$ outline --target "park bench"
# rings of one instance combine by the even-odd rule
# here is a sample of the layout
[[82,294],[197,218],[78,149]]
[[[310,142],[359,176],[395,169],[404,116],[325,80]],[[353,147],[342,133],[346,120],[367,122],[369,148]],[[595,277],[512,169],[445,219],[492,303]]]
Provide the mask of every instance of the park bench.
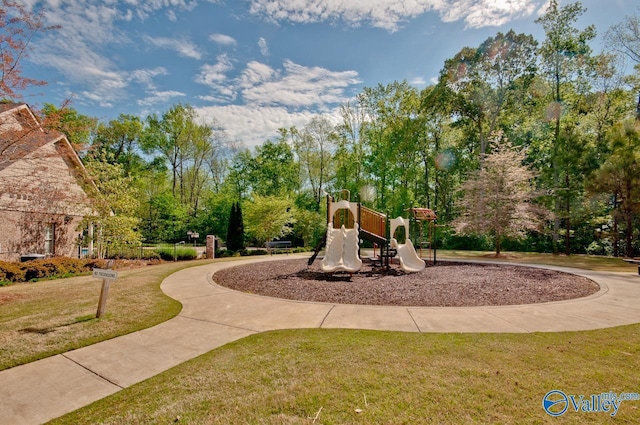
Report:
[[283,250],[289,253],[292,248],[292,242],[290,241],[269,241],[271,242],[266,242],[265,246],[270,253],[273,254],[273,252],[279,250]]
[[640,276],[640,259],[622,259],[625,261],[634,264],[638,265],[638,273]]

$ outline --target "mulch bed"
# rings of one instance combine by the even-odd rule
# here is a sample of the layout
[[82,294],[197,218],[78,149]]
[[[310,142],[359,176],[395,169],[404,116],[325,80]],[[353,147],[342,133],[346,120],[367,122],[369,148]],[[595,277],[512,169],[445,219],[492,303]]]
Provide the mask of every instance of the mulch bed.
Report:
[[223,286],[243,292],[294,300],[349,304],[404,306],[490,306],[540,303],[580,298],[596,293],[600,289],[596,283],[586,278],[556,271],[521,266],[448,262],[439,261],[436,266],[429,266],[420,273],[405,273],[396,265],[388,271],[365,264],[359,272],[352,275],[342,273],[328,274],[320,272],[319,259],[311,266],[307,266],[307,259],[262,262],[224,269],[214,274],[214,281]]

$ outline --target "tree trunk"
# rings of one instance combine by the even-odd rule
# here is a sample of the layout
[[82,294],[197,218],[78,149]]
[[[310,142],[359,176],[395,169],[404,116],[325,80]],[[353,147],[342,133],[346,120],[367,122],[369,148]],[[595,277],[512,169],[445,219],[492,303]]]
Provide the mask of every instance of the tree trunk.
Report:
[[565,208],[566,219],[565,226],[566,230],[565,237],[565,253],[567,256],[571,255],[570,239],[571,225],[571,218],[570,214],[571,200],[569,186],[569,174],[567,173],[565,174],[566,196],[566,203]]
[[429,193],[429,167],[427,155],[423,156],[423,161],[425,169],[425,186],[424,191],[425,189],[426,207],[431,209],[431,205]]
[[561,115],[560,104],[561,106],[560,79],[560,75],[556,71],[555,78],[554,94],[556,105],[555,117],[554,140],[552,162],[553,176],[554,202],[554,222],[552,239],[553,251],[554,254],[558,254],[559,250],[558,245],[559,240],[560,218],[560,202],[558,190],[559,188],[560,174],[558,157],[559,153],[560,133]]
[[614,198],[613,221],[613,257],[620,257],[619,242],[618,216],[618,209],[617,205],[618,203],[617,192]]
[[632,258],[634,254],[633,251],[632,241],[633,229],[632,227],[633,215],[631,204],[631,194],[632,184],[631,179],[627,178],[625,184],[625,197],[624,202],[625,206],[624,213],[625,213],[626,225],[625,233],[626,239],[626,253],[627,257]]

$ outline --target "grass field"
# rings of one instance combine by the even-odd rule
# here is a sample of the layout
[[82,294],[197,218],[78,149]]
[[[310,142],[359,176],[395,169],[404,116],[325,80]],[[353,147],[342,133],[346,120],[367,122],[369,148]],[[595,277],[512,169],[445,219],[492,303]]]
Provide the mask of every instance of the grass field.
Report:
[[[335,330],[304,330],[271,332],[257,335],[227,345],[59,419],[52,423],[164,423],[215,424],[220,423],[317,424],[514,423],[640,423],[640,401],[624,401],[614,419],[606,413],[569,412],[555,419],[542,410],[542,397],[553,388],[571,394],[588,396],[605,392],[640,392],[640,324],[604,330],[568,333],[502,334],[424,334]],[[101,282],[88,276],[0,288],[1,309],[0,314],[1,358],[3,368],[141,329],[166,320],[179,312],[181,306],[161,293],[158,286],[165,276],[185,266],[203,264],[196,262],[185,264],[168,264],[123,272],[111,289],[106,317],[94,319]],[[635,267],[616,259],[508,253],[506,261],[547,263],[600,270],[637,272]],[[438,252],[439,258],[486,258],[488,253]]]
[[640,392],[640,325],[598,331],[545,334],[423,334],[344,330],[311,330],[279,331],[255,335],[222,347],[52,422],[56,424],[102,423],[107,424],[420,424],[428,423],[439,424],[637,424],[640,420],[640,401],[623,401],[614,419],[607,413],[568,412],[558,419],[547,415],[542,408],[542,399],[548,391],[555,389],[587,397],[605,392]]
[[107,304],[106,314],[100,319],[95,319],[102,281],[91,276],[86,276],[13,285],[0,288],[0,370],[29,362],[153,326],[177,315],[181,309],[181,304],[160,292],[160,284],[165,277],[179,269],[205,263],[201,261],[185,263],[169,263],[129,270],[119,271],[118,279],[111,284]]
[[616,258],[600,256],[580,255],[557,255],[542,253],[531,253],[509,252],[501,254],[501,257],[496,258],[494,253],[490,253],[477,251],[457,251],[443,250],[437,252],[437,258],[502,261],[506,262],[532,264],[542,264],[567,267],[579,268],[597,271],[630,272],[637,272],[637,266],[626,262],[620,258]]

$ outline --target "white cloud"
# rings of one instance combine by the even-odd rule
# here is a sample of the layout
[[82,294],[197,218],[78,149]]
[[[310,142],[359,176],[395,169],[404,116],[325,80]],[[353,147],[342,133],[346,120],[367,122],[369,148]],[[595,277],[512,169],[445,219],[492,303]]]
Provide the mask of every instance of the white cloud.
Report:
[[238,105],[228,105],[226,106],[213,106],[200,108],[196,110],[200,118],[205,122],[212,122],[223,123],[225,131],[231,141],[238,141],[249,147],[254,147],[276,136],[279,128],[289,128],[293,126],[300,128],[305,126],[317,113],[309,111],[292,112],[283,107],[269,107]]
[[500,26],[514,19],[534,14],[539,8],[543,1],[537,0],[483,0],[479,1],[469,0],[460,0],[450,1],[448,7],[439,10],[444,22],[458,21],[464,19],[468,27],[477,28],[489,26]]
[[168,90],[170,91],[153,91],[150,95],[145,98],[137,100],[137,104],[141,106],[151,106],[155,104],[162,103],[166,103],[170,102],[173,98],[186,96],[186,94],[178,91]]
[[344,91],[350,86],[360,83],[357,71],[332,71],[319,67],[305,67],[289,61],[285,61],[283,71],[262,74],[264,81],[255,81],[253,85],[243,88],[242,95],[246,102],[263,105],[280,105],[297,108],[322,107],[327,104],[340,103],[347,99]]
[[240,105],[209,106],[197,109],[204,119],[214,119],[224,125],[226,133],[235,141],[240,141],[250,146],[256,146],[271,138],[276,137],[278,128],[303,127],[314,117],[320,114],[338,115],[337,108],[351,97],[347,92],[350,87],[361,83],[357,71],[333,71],[318,67],[306,67],[286,60],[281,69],[275,69],[263,63],[251,61],[237,78],[225,80],[224,84],[212,85],[212,93],[200,96],[200,100],[211,102],[226,101],[231,93],[241,99],[244,104]]
[[532,14],[544,0],[251,0],[250,13],[261,16],[272,21],[288,21],[298,23],[307,23],[327,21],[340,21],[352,26],[359,26],[366,22],[375,27],[386,29],[393,32],[399,29],[404,22],[430,11],[437,11],[445,22],[464,20],[468,27],[498,26],[515,18]]
[[258,45],[260,49],[261,54],[266,57],[269,56],[269,48],[267,42],[265,38],[260,37],[258,41]]
[[113,5],[106,4],[102,2],[87,2],[80,0],[67,0],[58,4],[49,0],[45,6],[46,13],[45,18],[48,25],[59,25],[60,28],[51,33],[56,35],[57,42],[70,40],[74,46],[80,43],[88,44],[95,43],[122,42],[126,39],[118,31],[114,31],[114,22],[120,19],[124,20],[127,15],[122,13]]
[[[131,95],[131,84],[141,84],[145,90],[156,90],[153,80],[155,77],[169,74],[165,68],[122,70],[109,54],[115,45],[125,45],[132,42],[124,32],[118,30],[116,25],[120,21],[128,22],[136,15],[152,12],[158,9],[166,9],[169,17],[174,10],[189,9],[196,5],[193,1],[187,2],[180,0],[158,0],[154,1],[128,0],[121,1],[111,0],[47,0],[41,1],[22,0],[25,6],[32,9],[37,4],[41,4],[45,13],[44,18],[47,25],[60,25],[59,29],[45,33],[34,41],[30,61],[40,66],[54,69],[64,76],[66,83],[80,87],[77,93],[69,93],[79,101],[90,101],[105,107],[113,107]],[[200,58],[200,54],[194,46],[188,42],[172,41],[168,39],[149,39],[149,41],[166,48],[171,48],[188,57]]]
[[278,74],[274,69],[267,65],[256,61],[252,61],[248,63],[246,68],[239,78],[239,86],[242,88],[249,88],[263,83],[272,80],[273,78],[277,78]]
[[234,38],[228,35],[216,33],[215,34],[211,34],[209,37],[210,40],[218,44],[225,46],[234,46],[237,44],[237,40]]
[[198,2],[194,0],[189,1],[183,0],[124,0],[124,2],[132,7],[136,15],[141,19],[146,19],[149,15],[157,10],[167,8],[167,15],[170,17],[173,13],[175,16],[175,10],[192,10],[197,6]]
[[537,16],[542,16],[546,13],[549,8],[550,4],[550,0],[546,0],[540,7],[536,12]]
[[163,76],[168,75],[168,71],[163,67],[158,67],[153,69],[142,69],[136,70],[130,73],[130,81],[138,82],[154,90],[155,86],[153,79],[158,76]]
[[235,100],[236,96],[235,88],[230,84],[226,83],[227,78],[227,73],[235,68],[226,53],[217,57],[217,63],[213,64],[206,64],[200,67],[200,71],[195,78],[195,82],[208,86],[214,94],[197,96],[199,99],[208,101],[221,102],[227,102]]
[[249,62],[239,76],[231,80],[227,80],[225,72],[231,68],[223,54],[223,60],[219,60],[218,64],[202,66],[201,72],[196,81],[209,86],[213,92],[207,95],[211,99],[224,99],[235,98],[237,93],[245,103],[252,105],[273,106],[281,106],[294,109],[311,108],[325,108],[329,105],[343,102],[350,97],[346,92],[349,87],[361,83],[357,71],[333,71],[319,67],[307,67],[296,64],[291,61],[285,61],[282,69],[275,69],[265,64],[255,61]]
[[157,47],[176,51],[181,56],[198,60],[202,59],[202,54],[194,44],[189,40],[164,37],[156,37],[144,36],[143,39],[148,43]]
[[226,73],[233,69],[233,65],[227,54],[223,54],[217,57],[217,63],[212,65],[207,63],[200,68],[200,72],[196,78],[196,82],[214,87],[214,88],[227,78]]
[[84,44],[72,38],[68,38],[66,46],[70,51],[68,55],[54,44],[50,44],[46,42],[39,44],[31,58],[35,63],[55,69],[62,73],[68,82],[75,83],[84,88],[79,94],[83,97],[96,102],[103,106],[108,106],[119,97],[124,97],[124,91],[129,81],[129,73],[117,71],[112,62]]

